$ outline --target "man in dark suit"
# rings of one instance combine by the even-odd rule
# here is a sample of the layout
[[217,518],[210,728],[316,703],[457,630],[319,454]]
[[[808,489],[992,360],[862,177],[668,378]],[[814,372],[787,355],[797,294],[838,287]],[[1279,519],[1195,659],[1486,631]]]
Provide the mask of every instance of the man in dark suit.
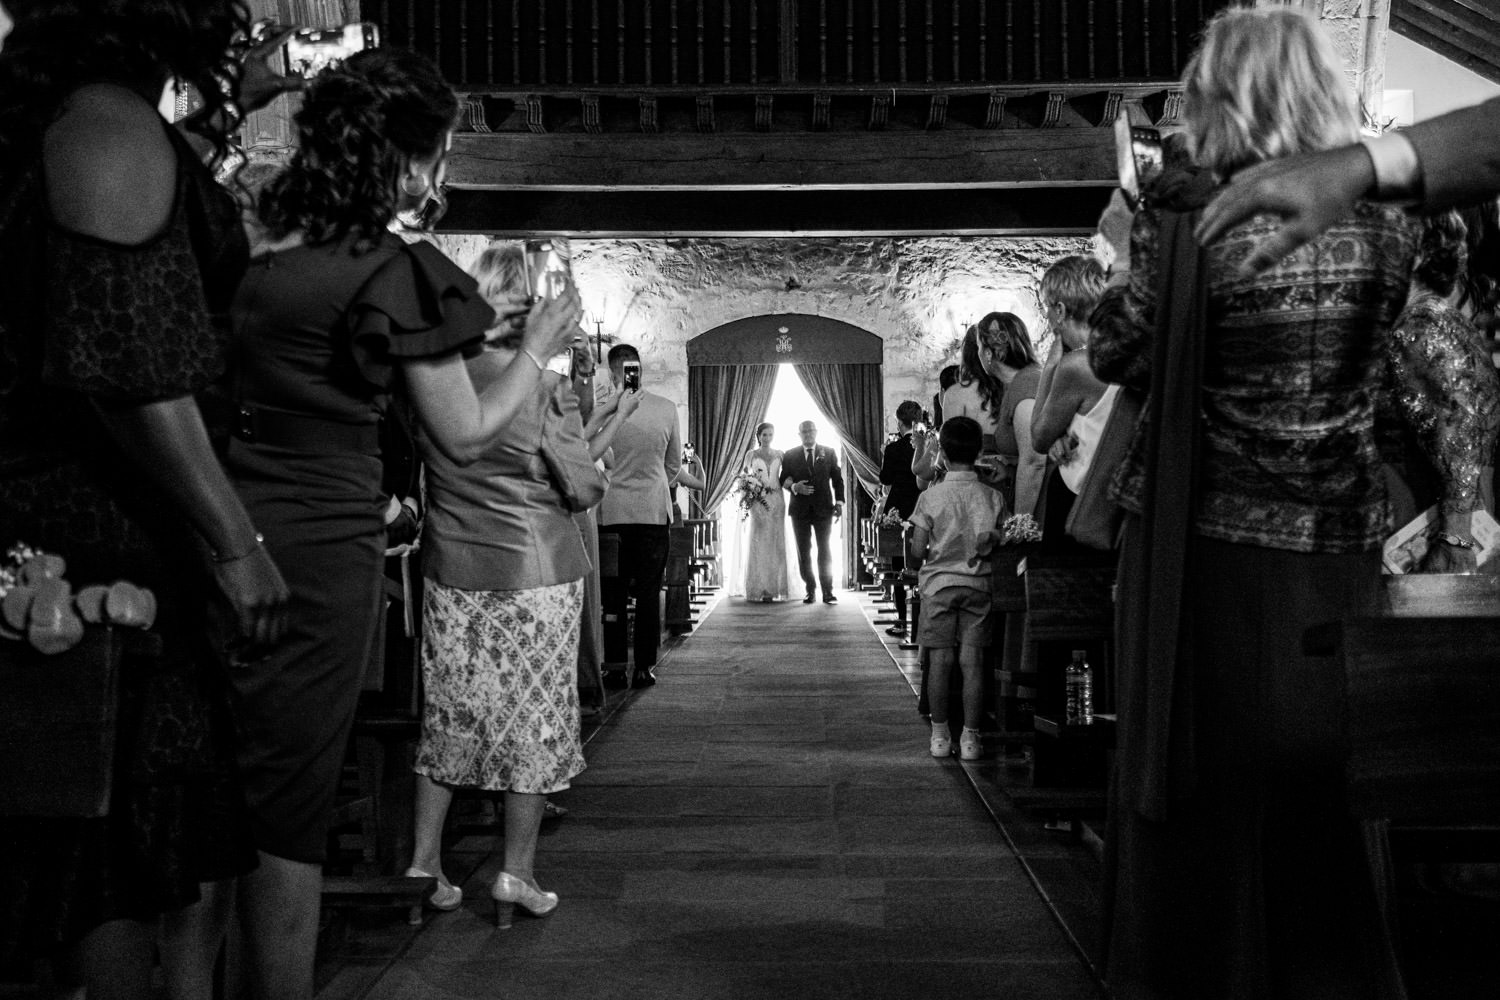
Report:
[[[832,555],[828,547],[832,520],[842,515],[844,485],[837,455],[833,450],[816,444],[817,426],[811,421],[805,421],[798,427],[803,447],[790,450],[783,456],[781,485],[792,493],[788,509],[798,553],[799,570],[806,587],[805,604],[816,600],[816,585],[821,585],[824,603],[836,603],[832,590]],[[818,556],[818,573],[815,580],[811,565],[811,539],[814,534],[817,540]]]

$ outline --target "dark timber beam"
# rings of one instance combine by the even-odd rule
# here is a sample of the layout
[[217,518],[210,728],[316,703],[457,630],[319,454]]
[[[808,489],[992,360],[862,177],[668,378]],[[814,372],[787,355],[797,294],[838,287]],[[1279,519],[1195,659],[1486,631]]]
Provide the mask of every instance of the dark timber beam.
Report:
[[620,189],[613,191],[453,190],[439,232],[523,236],[542,233],[583,237],[947,235],[1051,236],[1086,235],[1094,231],[1112,190],[1111,186],[1092,186],[925,190],[803,190],[647,191]]
[[612,134],[606,137],[559,133],[519,135],[459,133],[448,166],[449,183],[466,188],[569,190],[651,190],[817,188],[928,188],[1111,183],[1116,172],[1111,128],[1062,127],[1043,129],[978,129],[961,134],[948,130],[917,132],[841,133],[835,141],[820,133],[764,134]]

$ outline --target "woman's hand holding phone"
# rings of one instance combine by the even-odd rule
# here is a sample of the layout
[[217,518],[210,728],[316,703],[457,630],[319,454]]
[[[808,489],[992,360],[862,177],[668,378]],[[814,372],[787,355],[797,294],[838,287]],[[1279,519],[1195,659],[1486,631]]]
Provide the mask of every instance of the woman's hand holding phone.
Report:
[[[281,48],[296,28],[267,24],[252,31],[250,42],[241,59],[241,73],[239,97],[241,108],[244,112],[257,111],[265,107],[275,98],[283,93],[300,90],[305,87],[305,79],[299,75],[281,73]],[[273,68],[272,60],[278,65]]]
[[574,338],[580,334],[579,322],[581,311],[576,290],[570,284],[556,299],[536,299],[528,312],[523,337],[523,349],[534,358],[549,359],[569,349]]

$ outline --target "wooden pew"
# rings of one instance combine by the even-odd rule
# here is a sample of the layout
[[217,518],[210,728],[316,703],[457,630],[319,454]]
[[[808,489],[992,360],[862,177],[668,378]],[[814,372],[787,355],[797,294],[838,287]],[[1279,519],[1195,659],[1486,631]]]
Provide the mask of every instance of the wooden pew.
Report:
[[[1040,549],[1029,554],[1018,568],[1024,583],[1026,608],[1022,638],[1021,672],[1035,675],[1033,787],[1097,788],[1100,808],[1107,779],[1107,752],[1113,745],[1111,658],[1114,622],[1113,595],[1115,572],[1113,554],[1089,552],[1057,552]],[[1086,649],[1093,672],[1094,724],[1069,726],[1063,722],[1066,698],[1064,674],[1070,648]]]
[[693,578],[694,534],[692,526],[685,524],[674,524],[669,527],[669,542],[664,575],[663,626],[673,635],[681,635],[691,631],[694,624],[690,590]]
[[1387,577],[1383,582],[1382,617],[1357,617],[1309,630],[1303,645],[1309,653],[1333,653],[1343,677],[1346,748],[1346,795],[1351,813],[1360,823],[1374,889],[1393,945],[1401,941],[1396,903],[1396,862],[1500,861],[1500,576],[1421,575]]

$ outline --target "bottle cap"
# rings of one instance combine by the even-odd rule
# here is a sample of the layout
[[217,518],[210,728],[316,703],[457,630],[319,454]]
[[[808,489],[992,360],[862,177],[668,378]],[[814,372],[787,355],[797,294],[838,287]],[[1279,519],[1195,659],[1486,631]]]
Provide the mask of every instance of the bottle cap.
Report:
[[1072,650],[1072,657],[1076,659],[1084,659],[1086,655],[1086,650]]

